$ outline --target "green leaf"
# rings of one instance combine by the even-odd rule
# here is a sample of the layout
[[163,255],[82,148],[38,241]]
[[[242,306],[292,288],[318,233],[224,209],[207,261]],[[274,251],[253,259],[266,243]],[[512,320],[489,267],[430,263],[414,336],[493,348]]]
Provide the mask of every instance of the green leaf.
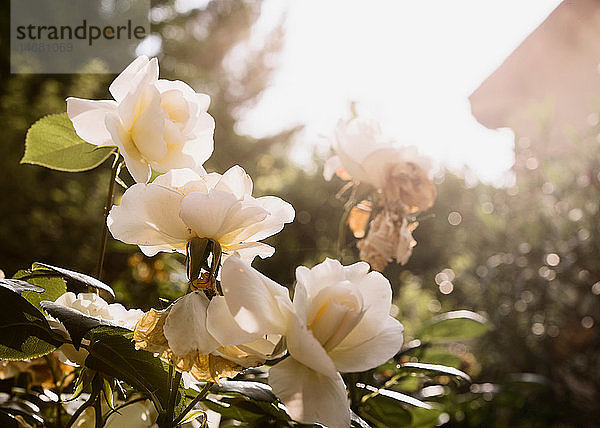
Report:
[[235,381],[221,380],[219,385],[215,384],[211,389],[211,392],[216,393],[224,393],[233,392],[241,394],[253,400],[271,402],[277,402],[277,398],[274,394],[269,386],[263,383],[247,381]]
[[430,409],[432,407],[426,403],[415,398],[397,391],[394,391],[386,389],[379,389],[372,386],[358,383],[356,385],[357,387],[365,389],[374,393],[373,396],[375,397],[378,395],[384,396],[412,406],[419,407],[426,409]]
[[0,279],[0,286],[7,288],[15,292],[20,294],[27,291],[32,292],[39,293],[43,293],[44,289],[35,285],[33,285],[25,281],[20,280],[16,279]]
[[360,406],[360,414],[366,419],[378,428],[398,427],[405,426],[410,426],[411,422],[411,415],[409,411],[403,407],[399,405],[395,399],[381,395],[377,395],[369,399]]
[[487,332],[490,328],[488,320],[484,317],[476,313],[465,310],[460,310],[441,314],[433,318],[423,329],[418,336],[423,340],[440,341],[448,341],[472,339],[480,336]]
[[113,391],[112,387],[110,383],[107,379],[103,378],[102,379],[102,390],[106,403],[111,410],[115,410],[114,408]]
[[401,365],[402,368],[407,368],[411,370],[411,372],[423,372],[432,374],[436,375],[444,375],[456,377],[471,383],[471,377],[462,371],[455,368],[437,364],[415,363],[406,363]]
[[19,423],[16,418],[5,410],[1,408],[0,409],[0,426],[7,428],[19,428]]
[[414,407],[409,409],[412,417],[411,428],[430,428],[438,426],[439,416],[443,413],[442,410],[436,409],[426,409]]
[[67,269],[59,267],[54,266],[47,264],[37,262],[33,265],[38,265],[53,271],[57,272],[63,276],[76,281],[90,287],[108,292],[114,299],[115,294],[112,288],[108,285],[97,279],[87,275]]
[[20,162],[43,166],[55,170],[71,172],[78,172],[92,169],[100,165],[115,151],[114,147],[98,147],[86,142],[77,135],[73,126],[66,113],[46,116],[34,123],[27,131],[25,153]]
[[22,270],[18,271],[13,277],[20,280],[24,280],[28,283],[40,288],[41,292],[34,290],[28,290],[22,293],[22,296],[29,302],[44,313],[43,309],[40,304],[41,301],[54,301],[67,292],[65,281],[57,274],[45,268],[33,264],[31,269],[26,271]]
[[280,408],[274,403],[262,401],[252,400],[240,395],[235,396],[235,392],[233,396],[228,396],[222,397],[218,400],[211,398],[207,399],[202,402],[206,407],[221,414],[224,419],[231,418],[239,421],[254,424],[251,426],[265,426],[266,424],[261,425],[261,422],[276,420],[281,421],[290,421],[290,417]]
[[460,366],[462,362],[461,358],[457,355],[451,352],[439,347],[432,347],[426,349],[419,360],[424,361],[430,364],[439,364],[453,367]]
[[[88,350],[90,354],[86,359],[85,363],[86,367],[92,368],[104,373],[122,380],[146,395],[152,399],[159,413],[163,413],[169,400],[169,385],[170,381],[169,374],[164,368],[162,362],[151,353],[143,350],[136,350],[133,342],[125,336],[132,333],[128,330],[120,328],[103,326],[91,330],[90,337],[91,342]],[[181,409],[184,398],[183,393],[177,393],[177,407]]]
[[43,314],[23,297],[16,293],[4,287],[0,287],[0,359],[17,360],[40,357],[49,353],[56,349],[56,345],[60,344],[52,335],[50,327]]

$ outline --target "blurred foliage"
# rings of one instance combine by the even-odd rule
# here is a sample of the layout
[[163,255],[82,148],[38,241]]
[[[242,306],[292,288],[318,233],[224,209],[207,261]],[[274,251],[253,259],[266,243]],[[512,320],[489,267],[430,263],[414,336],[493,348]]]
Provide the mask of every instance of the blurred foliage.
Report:
[[[437,179],[438,200],[413,235],[419,243],[406,267],[389,265],[385,273],[394,287],[397,316],[406,326],[406,349],[397,364],[369,374],[391,389],[404,392],[419,391],[419,399],[440,403],[439,417],[431,419],[432,413],[389,406],[389,396],[366,400],[361,411],[375,418],[392,413],[415,426],[497,426],[502,427],[595,426],[600,418],[600,328],[600,217],[600,158],[596,136],[600,129],[590,129],[590,135],[577,137],[577,149],[558,158],[543,158],[527,163],[544,141],[517,144],[516,185],[510,188],[497,188],[447,173]],[[216,118],[215,151],[206,168],[220,172],[237,163],[243,166],[255,181],[255,195],[274,194],[294,204],[297,220],[267,242],[278,249],[273,257],[255,262],[256,268],[282,284],[292,285],[296,265],[313,266],[327,256],[336,258],[337,232],[344,201],[333,198],[342,182],[328,182],[290,161],[286,152],[297,128],[260,140],[237,134],[235,122],[244,109],[252,108],[269,82],[282,41],[283,23],[275,28],[260,47],[247,42],[261,7],[261,2],[221,0],[178,14],[171,1],[153,1],[153,31],[161,37],[161,77],[182,80],[213,98],[209,112]],[[94,274],[101,229],[102,210],[110,173],[108,163],[95,170],[75,175],[20,164],[27,128],[41,116],[65,111],[65,97],[109,98],[107,87],[113,76],[93,74],[53,75],[9,75],[9,3],[4,1],[0,49],[0,118],[3,124],[0,179],[0,267],[8,276],[36,260]],[[145,309],[162,305],[158,297],[174,299],[186,290],[183,256],[165,254],[146,259],[135,247],[110,240],[104,279],[113,286],[120,302]],[[413,341],[435,314],[462,308],[485,314],[493,326],[481,339],[447,343],[435,340],[423,347]],[[457,381],[444,375],[403,376],[402,364],[415,360],[456,367],[469,375],[474,383],[448,387]],[[356,261],[356,250],[346,256],[345,263]],[[348,236],[348,249],[354,244]]]

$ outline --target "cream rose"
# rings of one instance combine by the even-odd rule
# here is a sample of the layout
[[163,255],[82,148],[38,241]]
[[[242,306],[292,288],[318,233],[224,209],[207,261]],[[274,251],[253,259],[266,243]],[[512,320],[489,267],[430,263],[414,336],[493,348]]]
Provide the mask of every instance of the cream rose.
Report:
[[[127,310],[124,306],[118,303],[109,304],[97,294],[93,293],[81,293],[76,295],[70,291],[57,298],[55,303],[77,311],[85,315],[101,319],[109,322],[114,325],[133,330],[136,324],[143,314],[143,311],[136,309]],[[63,362],[75,365],[82,365],[89,353],[83,348],[76,350],[74,346],[70,344],[64,344],[59,347],[59,359]],[[52,328],[61,332],[65,337],[69,338],[68,330],[58,321],[51,319],[49,321]]]
[[241,167],[235,165],[222,175],[216,173],[199,174],[189,169],[173,170],[159,177],[150,184],[136,184],[125,191],[120,206],[113,206],[108,217],[108,227],[115,238],[126,243],[138,245],[146,255],[151,256],[160,251],[174,251],[185,252],[187,242],[194,237],[209,238],[218,241],[224,253],[238,252],[245,260],[251,261],[255,256],[268,257],[274,253],[274,248],[258,241],[281,231],[285,223],[291,222],[295,214],[293,207],[279,198],[270,196],[256,198],[252,196],[252,181]]
[[345,386],[339,372],[360,372],[380,365],[395,355],[401,348],[403,341],[403,326],[390,315],[392,293],[389,282],[379,272],[369,272],[368,264],[361,262],[345,267],[336,260],[329,259],[313,268],[299,267],[296,272],[297,282],[293,302],[289,300],[286,289],[267,278],[234,256],[223,264],[222,284],[225,300],[234,318],[243,329],[254,334],[279,333],[285,335],[290,357],[272,366],[268,380],[274,392],[285,405],[293,418],[304,423],[320,423],[333,428],[350,426],[350,412]]
[[213,150],[214,120],[207,112],[210,101],[209,95],[196,93],[193,89],[183,82],[158,79],[158,63],[155,57],[151,60],[144,56],[140,56],[129,65],[112,83],[109,88],[114,100],[90,100],[67,97],[67,113],[78,135],[87,142],[100,146],[116,146],[125,160],[127,168],[137,182],[148,182],[152,167],[160,173],[176,168],[198,168],[209,158]]

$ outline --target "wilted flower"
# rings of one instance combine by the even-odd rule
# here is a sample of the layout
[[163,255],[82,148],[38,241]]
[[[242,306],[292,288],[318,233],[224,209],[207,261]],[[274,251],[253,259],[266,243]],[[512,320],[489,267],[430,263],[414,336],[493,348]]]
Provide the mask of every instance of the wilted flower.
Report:
[[[97,294],[93,293],[81,293],[77,295],[71,292],[67,292],[58,298],[55,303],[77,311],[85,315],[108,321],[115,325],[132,330],[144,312],[137,309],[128,310],[119,303],[109,304]],[[73,345],[66,343],[59,347],[59,351],[67,358],[63,362],[73,363],[81,366],[89,353],[83,348],[76,350]],[[59,321],[49,320],[51,326],[61,332],[65,337],[69,338],[68,332],[64,326]]]
[[420,156],[415,146],[398,146],[395,141],[383,135],[377,122],[359,117],[345,121],[339,121],[332,139],[332,145],[336,155],[327,160],[324,170],[324,177],[329,181],[335,173],[344,178],[369,184],[378,189],[382,189],[388,202],[402,201],[412,212],[414,206],[422,211],[431,207],[435,198],[435,188],[428,175],[430,168],[430,162],[427,158]]
[[255,256],[268,257],[274,253],[274,248],[258,241],[279,232],[284,224],[292,221],[295,214],[293,207],[279,198],[270,196],[256,198],[252,197],[252,180],[240,166],[234,166],[222,175],[214,173],[200,175],[189,169],[172,170],[148,184],[138,183],[126,190],[119,206],[113,206],[108,217],[108,227],[115,238],[129,244],[137,244],[146,255],[151,256],[160,251],[177,251],[185,253],[187,242],[196,237],[213,239],[218,241],[224,253],[238,252],[245,260],[251,261]]
[[389,169],[382,188],[386,205],[390,206],[398,203],[404,205],[401,209],[409,212],[424,211],[430,208],[434,203],[436,196],[436,190],[425,169],[420,165],[411,161],[405,161],[397,164]]
[[348,427],[350,423],[350,411],[344,384],[339,372],[360,372],[382,364],[398,352],[403,342],[403,326],[390,315],[392,294],[389,282],[379,272],[369,272],[368,264],[361,262],[343,267],[338,261],[329,259],[312,269],[300,266],[296,271],[297,282],[293,303],[289,299],[287,290],[235,257],[231,257],[223,264],[222,285],[227,304],[236,321],[245,330],[256,334],[274,332],[285,335],[290,357],[276,364],[270,369],[269,382],[274,392],[286,406],[290,415],[295,419],[305,423],[320,423],[330,427]]
[[125,160],[127,168],[137,182],[148,182],[152,168],[162,173],[175,168],[198,168],[209,158],[213,150],[214,120],[207,112],[210,101],[209,95],[196,93],[193,89],[183,82],[158,79],[158,63],[155,57],[151,61],[145,56],[140,56],[129,65],[112,83],[109,88],[114,100],[88,100],[71,97],[67,99],[67,113],[78,135],[87,142],[99,146],[116,146]]
[[408,260],[412,253],[412,248],[416,245],[416,241],[412,238],[412,232],[419,224],[415,222],[409,224],[405,218],[392,215],[387,209],[379,212],[375,218],[371,222],[367,236],[356,244],[360,251],[361,260],[368,262],[373,269],[381,272],[390,261],[396,259],[397,263],[404,265]]
[[271,336],[267,338],[250,334],[239,327],[230,313],[223,296],[215,296],[210,300],[201,292],[192,292],[181,298],[164,311],[151,310],[142,317],[135,328],[134,337],[136,348],[159,354],[159,356],[173,364],[181,371],[188,372],[198,381],[217,381],[224,377],[234,377],[243,367],[252,367],[263,364],[271,355],[280,337]]

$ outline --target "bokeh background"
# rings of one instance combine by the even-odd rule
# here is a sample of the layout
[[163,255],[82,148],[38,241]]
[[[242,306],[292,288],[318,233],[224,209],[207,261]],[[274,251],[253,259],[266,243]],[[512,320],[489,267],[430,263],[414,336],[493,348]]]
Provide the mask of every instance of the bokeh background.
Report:
[[[407,339],[435,314],[465,308],[487,316],[493,327],[482,339],[428,351],[427,361],[448,364],[466,371],[474,378],[472,387],[448,389],[445,426],[597,426],[600,419],[600,124],[600,2],[593,0],[552,2],[521,14],[516,2],[483,2],[501,11],[508,27],[514,15],[514,31],[493,27],[494,40],[508,40],[509,44],[488,46],[493,54],[485,65],[467,62],[468,51],[421,64],[414,59],[449,49],[443,42],[458,44],[490,37],[481,23],[460,32],[469,21],[492,19],[477,2],[429,2],[415,15],[389,2],[330,6],[312,2],[299,13],[295,2],[217,0],[197,2],[152,1],[152,38],[142,48],[159,57],[162,78],[182,80],[213,97],[209,112],[216,118],[215,151],[206,169],[221,172],[238,163],[253,177],[256,195],[274,194],[294,204],[297,220],[267,242],[278,249],[272,258],[254,263],[259,270],[282,284],[292,285],[296,265],[311,266],[334,255],[343,202],[334,197],[342,182],[322,180],[322,164],[328,153],[327,139],[319,137],[335,126],[335,118],[350,115],[351,101],[360,113],[381,118],[386,131],[422,148],[439,163],[435,180],[439,197],[414,234],[418,243],[407,266],[389,265],[384,273],[393,285],[398,317],[406,326]],[[7,277],[36,260],[93,274],[100,240],[103,205],[110,176],[110,164],[82,174],[62,173],[20,163],[27,128],[43,115],[65,111],[65,97],[105,99],[112,75],[79,73],[70,75],[14,75],[9,73],[9,4],[5,0],[0,18],[0,121],[3,125],[0,152],[0,267]],[[135,248],[110,239],[103,276],[127,307],[159,307],[159,297],[176,298],[185,285],[184,257],[164,254],[147,259]],[[305,68],[294,68],[286,59],[294,56],[288,44],[300,43],[304,30],[306,40],[329,48]],[[461,87],[460,96],[474,131],[454,126],[461,121],[444,93],[446,87]],[[337,80],[330,70],[338,64],[353,70],[346,58],[354,52],[364,80]],[[377,45],[355,45],[377,27],[378,16],[390,26]],[[395,14],[398,24],[422,28],[416,37],[399,39],[389,15]],[[425,87],[420,105],[402,98],[408,87]],[[391,58],[398,67],[393,74],[399,81],[387,80],[377,87]],[[346,263],[357,259],[353,241],[348,237]],[[300,96],[304,84],[318,89],[310,98]],[[453,76],[471,76],[467,84],[452,80]],[[451,19],[481,9],[462,22]],[[344,94],[345,98],[328,98],[329,90]],[[411,58],[402,47],[408,46],[416,53]],[[299,92],[278,90],[298,86]]]

